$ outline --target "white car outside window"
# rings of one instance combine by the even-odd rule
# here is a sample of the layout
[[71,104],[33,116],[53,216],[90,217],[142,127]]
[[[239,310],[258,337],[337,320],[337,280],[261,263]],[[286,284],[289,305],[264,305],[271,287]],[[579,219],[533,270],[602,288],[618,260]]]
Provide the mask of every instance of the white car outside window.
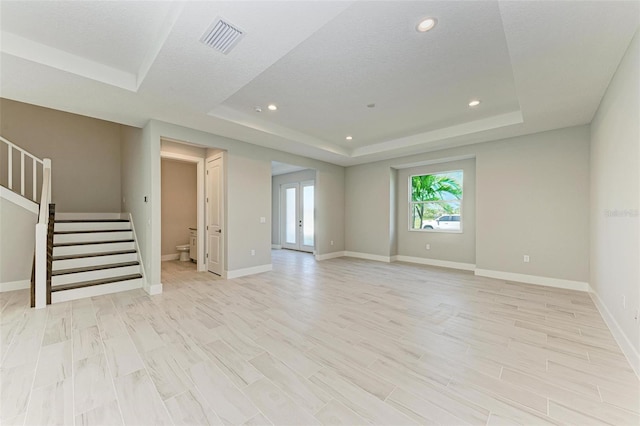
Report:
[[435,220],[429,221],[424,225],[423,224],[423,229],[446,230],[460,230],[460,214],[455,214],[453,215],[443,215],[439,217]]

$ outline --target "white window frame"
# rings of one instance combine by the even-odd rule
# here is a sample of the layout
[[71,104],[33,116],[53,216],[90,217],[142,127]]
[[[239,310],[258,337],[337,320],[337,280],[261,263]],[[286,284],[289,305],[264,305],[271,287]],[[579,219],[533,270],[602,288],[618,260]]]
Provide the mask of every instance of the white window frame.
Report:
[[[453,169],[455,170],[433,172],[413,174],[408,177],[408,202],[408,231],[413,232],[441,233],[456,234],[463,233],[463,202],[465,190],[464,187],[465,182],[464,175],[465,174],[463,169]],[[462,194],[461,199],[457,200],[460,204],[460,230],[432,229],[416,229],[412,227],[412,218],[414,204],[439,203],[444,203],[448,202],[444,200],[428,201],[412,201],[412,178],[415,176],[438,175],[443,175],[458,172],[462,173]]]

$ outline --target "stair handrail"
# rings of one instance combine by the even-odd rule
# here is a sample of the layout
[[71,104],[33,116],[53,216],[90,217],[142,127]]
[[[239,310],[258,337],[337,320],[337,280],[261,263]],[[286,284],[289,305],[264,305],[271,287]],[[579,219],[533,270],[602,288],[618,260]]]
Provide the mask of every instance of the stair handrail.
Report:
[[48,244],[49,222],[50,218],[49,211],[49,207],[51,200],[51,160],[45,158],[43,161],[43,181],[38,222],[36,225],[35,246],[35,308],[38,309],[46,307],[50,294],[47,289],[48,271],[48,257]]
[[[37,172],[39,167],[42,168],[44,177],[44,160],[21,148],[0,135],[0,141],[7,145],[7,177],[8,189],[25,197],[25,170],[26,158],[30,158],[32,163],[32,194],[31,199],[36,203],[38,199],[37,188]],[[13,174],[13,150],[17,151],[20,156],[20,190],[14,189]]]

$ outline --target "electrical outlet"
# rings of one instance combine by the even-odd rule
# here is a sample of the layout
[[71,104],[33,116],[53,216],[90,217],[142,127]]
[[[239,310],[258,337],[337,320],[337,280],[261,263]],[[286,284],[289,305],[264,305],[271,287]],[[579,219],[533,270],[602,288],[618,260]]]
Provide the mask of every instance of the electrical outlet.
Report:
[[622,295],[622,305],[623,309],[626,309],[626,296],[624,295]]
[[255,249],[251,249],[251,256],[255,256]]
[[332,246],[334,245],[334,241],[332,239],[330,242],[331,247]]
[[430,244],[426,244],[425,248],[427,249],[425,250],[430,250]]
[[528,255],[524,255],[523,258],[523,262],[525,263],[529,263],[530,261],[530,256]]
[[266,222],[266,217],[260,217],[260,222],[261,224],[265,224]]
[[634,317],[634,319],[637,323],[640,319],[640,309],[636,309]]

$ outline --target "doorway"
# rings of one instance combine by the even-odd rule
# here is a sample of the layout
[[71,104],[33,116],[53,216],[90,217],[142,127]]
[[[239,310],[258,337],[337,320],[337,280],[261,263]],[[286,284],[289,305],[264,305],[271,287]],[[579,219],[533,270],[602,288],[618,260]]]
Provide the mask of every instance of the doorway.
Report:
[[[195,244],[193,256],[198,271],[205,271],[204,240],[204,235],[201,230],[204,225],[204,155],[200,157],[197,152],[192,152],[195,148],[188,147],[179,143],[162,140],[161,163],[161,176],[162,178],[162,164],[164,160],[168,160],[185,164],[190,163],[195,166],[196,172],[196,181],[195,185],[196,197],[196,209],[195,232],[191,231],[189,228],[194,227],[193,220],[190,221],[188,226],[182,226],[187,236],[185,241],[177,243],[170,242],[167,251],[170,251],[171,247],[177,248],[176,245],[183,245],[183,243]],[[166,211],[162,213],[163,205],[171,210],[176,211],[176,206],[181,204],[181,201],[166,199],[166,193],[164,197],[161,195],[161,216],[162,220],[167,219]],[[163,252],[162,245],[167,227],[161,224],[161,260],[170,260],[173,258],[179,258],[179,253],[168,254]],[[166,188],[161,179],[161,194]],[[195,240],[196,241],[192,241],[191,233],[195,233]],[[192,257],[192,251],[190,248],[188,256]],[[184,209],[179,209],[181,215]],[[183,151],[179,153],[174,151]]]
[[281,239],[283,248],[288,249],[310,252],[314,252],[315,246],[315,181],[306,181],[286,184],[281,185],[281,214],[282,226],[281,224],[282,235]]

